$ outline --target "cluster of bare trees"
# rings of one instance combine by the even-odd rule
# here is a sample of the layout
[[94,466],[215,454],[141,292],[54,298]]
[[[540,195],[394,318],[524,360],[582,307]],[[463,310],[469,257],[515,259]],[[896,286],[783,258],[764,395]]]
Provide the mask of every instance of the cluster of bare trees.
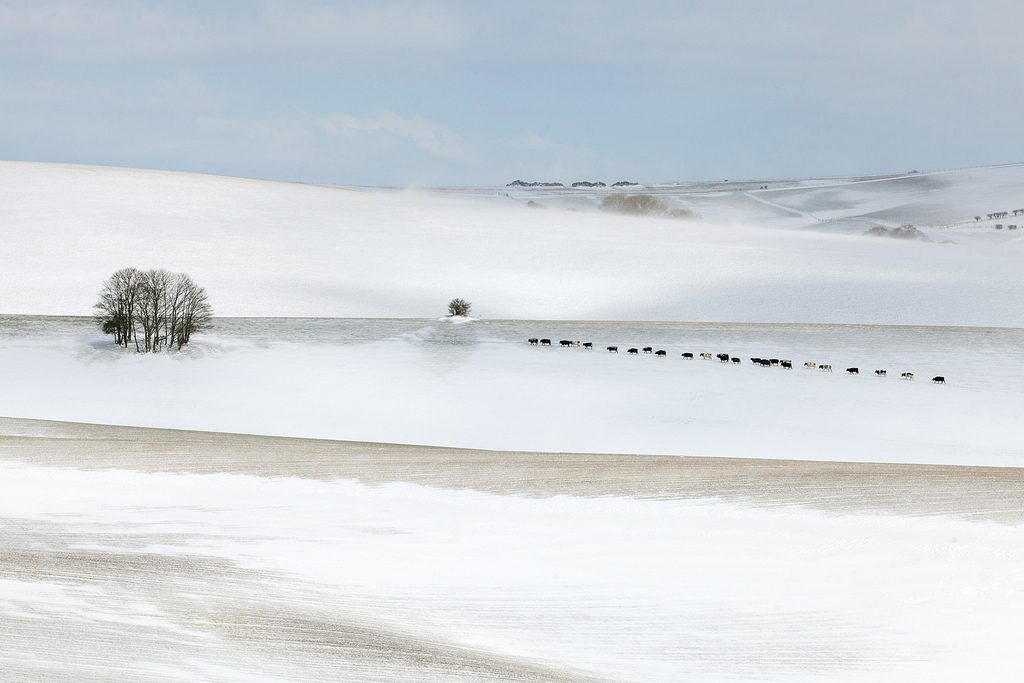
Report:
[[165,349],[179,349],[189,342],[192,334],[207,329],[213,315],[206,290],[198,285],[186,274],[169,272],[163,269],[143,271],[133,268],[126,268],[116,272],[104,282],[99,301],[95,306],[97,319],[104,333],[113,335],[116,343],[126,348],[134,344],[136,351],[155,352]]

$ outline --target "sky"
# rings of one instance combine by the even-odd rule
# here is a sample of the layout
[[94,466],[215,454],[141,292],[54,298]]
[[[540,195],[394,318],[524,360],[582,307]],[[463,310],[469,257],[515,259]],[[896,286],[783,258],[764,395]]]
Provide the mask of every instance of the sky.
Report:
[[29,2],[0,1],[0,159],[154,168],[347,185],[494,185],[515,179],[569,182],[580,180],[663,182],[692,180],[797,178],[948,169],[1024,161],[1024,52],[1018,30],[1024,23],[1024,3],[938,0],[837,1],[797,0],[518,2],[357,2],[36,0]]

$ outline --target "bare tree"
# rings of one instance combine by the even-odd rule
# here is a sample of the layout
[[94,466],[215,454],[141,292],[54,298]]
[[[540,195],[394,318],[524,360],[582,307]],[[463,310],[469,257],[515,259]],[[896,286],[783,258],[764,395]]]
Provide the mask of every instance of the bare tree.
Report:
[[115,272],[104,284],[99,301],[95,306],[97,320],[104,333],[113,334],[115,343],[125,347],[134,344],[137,351],[157,352],[165,348],[180,349],[189,342],[192,334],[207,328],[212,320],[212,311],[205,288],[196,285],[188,275],[181,273],[172,273],[162,269],[142,272],[132,267]]
[[178,317],[174,337],[174,342],[178,349],[189,342],[192,334],[208,328],[212,318],[212,309],[205,289],[195,284],[187,274],[181,274],[178,278],[177,285],[181,298],[181,313]]
[[471,303],[459,298],[455,298],[449,302],[448,306],[449,316],[468,316],[471,309]]
[[131,343],[136,343],[136,350],[139,350],[135,332],[136,314],[139,298],[139,290],[141,282],[141,274],[136,268],[125,268],[116,272],[104,282],[99,302],[93,306],[97,310],[95,315],[104,333],[113,335],[117,344],[126,347]]

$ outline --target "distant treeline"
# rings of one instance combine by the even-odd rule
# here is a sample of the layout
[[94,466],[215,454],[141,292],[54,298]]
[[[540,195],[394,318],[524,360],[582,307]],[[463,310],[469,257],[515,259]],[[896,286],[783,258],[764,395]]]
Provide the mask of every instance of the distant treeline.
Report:
[[[506,187],[564,187],[563,183],[553,182],[527,182],[518,179],[507,184]],[[604,182],[596,181],[578,181],[572,183],[570,187],[577,188],[598,188],[607,186]],[[640,183],[629,181],[619,181],[612,184],[612,187],[620,187],[635,186]]]

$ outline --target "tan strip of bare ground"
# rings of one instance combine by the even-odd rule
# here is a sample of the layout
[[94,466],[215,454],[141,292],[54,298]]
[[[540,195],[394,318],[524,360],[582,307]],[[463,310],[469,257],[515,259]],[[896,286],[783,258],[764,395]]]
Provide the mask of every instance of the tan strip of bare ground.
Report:
[[184,431],[7,418],[0,418],[0,459],[40,465],[86,469],[127,469],[144,472],[231,473],[270,477],[296,477],[322,480],[355,479],[368,484],[404,482],[449,489],[468,489],[497,494],[536,497],[564,495],[588,497],[621,496],[649,499],[722,499],[764,506],[802,505],[830,512],[879,512],[915,515],[944,515],[1018,523],[1024,521],[1024,468],[1010,468],[635,455],[613,455],[498,451]]

